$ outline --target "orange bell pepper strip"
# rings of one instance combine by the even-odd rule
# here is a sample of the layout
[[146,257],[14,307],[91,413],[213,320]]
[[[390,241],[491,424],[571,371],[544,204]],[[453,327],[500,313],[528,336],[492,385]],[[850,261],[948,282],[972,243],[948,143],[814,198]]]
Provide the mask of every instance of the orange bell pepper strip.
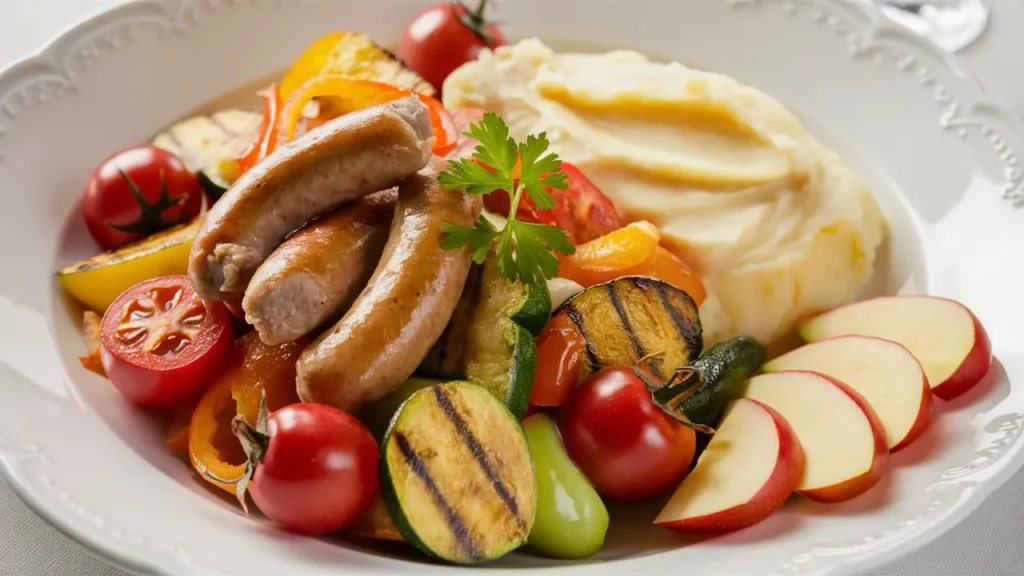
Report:
[[275,83],[258,93],[263,101],[263,119],[255,139],[245,154],[238,161],[238,167],[239,173],[244,173],[276,149],[279,131],[279,122],[282,104],[281,92]]
[[320,75],[329,64],[335,47],[348,35],[348,31],[340,31],[330,33],[319,38],[306,48],[298,58],[294,61],[282,80],[280,84],[281,96],[286,100],[297,90],[310,79]]
[[575,254],[565,257],[562,261],[559,276],[573,280],[585,286],[605,281],[593,282],[591,276],[605,277],[612,273],[617,277],[623,275],[619,271],[638,266],[652,257],[660,239],[660,233],[654,225],[645,221],[630,224],[591,241],[577,246]]
[[559,276],[572,280],[586,287],[610,281],[623,276],[649,276],[666,282],[688,293],[698,306],[706,299],[706,290],[699,278],[685,262],[660,245],[660,232],[649,222],[636,222],[577,247],[576,253],[562,259]]
[[79,357],[80,362],[83,367],[93,372],[102,376],[106,376],[102,363],[100,355],[100,330],[101,316],[95,312],[88,310],[84,312],[82,332],[87,347],[88,355]]
[[[291,94],[281,114],[283,125],[281,137],[287,142],[295,138],[303,111],[307,104],[316,98],[331,97],[333,105],[328,108],[338,115],[375,105],[389,102],[409,96],[414,93],[388,84],[366,80],[359,80],[339,75],[320,75],[309,80]],[[422,94],[415,95],[426,105],[431,119],[435,140],[432,151],[442,157],[454,148],[458,140],[453,119],[440,102],[433,98]]]
[[299,401],[296,390],[296,361],[307,343],[305,339],[277,346],[269,346],[262,343],[254,330],[236,341],[234,355],[230,364],[201,398],[190,421],[188,449],[190,460],[197,473],[210,483],[234,494],[235,488],[233,481],[240,477],[245,470],[246,458],[240,444],[231,431],[231,421],[236,414],[242,414],[250,422],[257,422],[262,390],[266,392],[268,410],[273,411]]

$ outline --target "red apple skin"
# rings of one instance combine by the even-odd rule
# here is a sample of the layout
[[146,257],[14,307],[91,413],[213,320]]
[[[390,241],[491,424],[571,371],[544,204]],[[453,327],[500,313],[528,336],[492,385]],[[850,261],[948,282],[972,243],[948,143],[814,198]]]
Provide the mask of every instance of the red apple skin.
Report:
[[861,409],[868,418],[873,435],[874,443],[874,452],[871,468],[863,474],[859,476],[834,485],[814,489],[799,491],[799,493],[813,500],[828,503],[839,502],[851,499],[865,492],[875,485],[890,469],[889,452],[882,423],[867,401],[857,392],[845,384],[828,376],[816,372],[812,373],[828,380],[834,384],[850,397]]
[[956,302],[952,302],[964,309],[971,316],[974,326],[974,345],[955,372],[946,380],[932,388],[932,393],[944,400],[952,400],[977,385],[984,377],[990,368],[992,361],[992,348],[988,334],[977,317],[965,306]]
[[922,396],[919,411],[911,428],[900,442],[889,449],[890,453],[894,453],[906,447],[916,440],[924,431],[931,422],[934,408],[933,393],[927,378],[922,368]]
[[687,533],[719,533],[739,530],[761,522],[781,507],[797,487],[802,477],[805,457],[803,450],[794,432],[788,422],[775,410],[755,400],[746,399],[755,403],[770,414],[779,434],[779,452],[775,467],[768,480],[749,501],[718,512],[702,516],[661,523],[661,526],[673,531]]

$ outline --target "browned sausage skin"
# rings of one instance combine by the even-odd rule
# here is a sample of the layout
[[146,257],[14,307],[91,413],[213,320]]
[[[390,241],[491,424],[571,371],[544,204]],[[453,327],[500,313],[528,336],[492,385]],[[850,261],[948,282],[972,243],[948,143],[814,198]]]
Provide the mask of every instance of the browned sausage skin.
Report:
[[345,312],[365,286],[377,266],[386,244],[397,197],[395,188],[367,196],[311,223],[290,237],[259,267],[248,285],[242,303],[246,321],[254,326],[263,342],[270,346],[292,341],[311,332]]
[[400,385],[412,374],[446,326],[460,297],[471,265],[469,249],[445,251],[441,247],[442,225],[446,222],[470,227],[482,208],[480,198],[457,191],[446,190],[437,181],[437,173],[445,167],[439,158],[400,185],[395,214],[387,244],[380,262],[366,288],[339,322],[304,350],[297,364],[297,390],[302,401],[324,403],[349,411],[382,397]]
[[189,276],[199,296],[209,300],[226,300],[241,297],[254,272],[287,235],[315,217],[329,212],[340,205],[371,193],[392,187],[424,166],[431,158],[432,130],[427,107],[414,96],[357,111],[335,119],[280,148],[243,175],[213,207],[196,237],[190,255]]

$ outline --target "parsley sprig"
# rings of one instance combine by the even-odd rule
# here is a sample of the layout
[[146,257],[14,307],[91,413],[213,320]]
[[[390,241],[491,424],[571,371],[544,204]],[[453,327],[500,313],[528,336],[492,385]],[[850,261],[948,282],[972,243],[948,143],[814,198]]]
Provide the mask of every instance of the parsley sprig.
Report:
[[[509,136],[509,129],[502,119],[493,113],[486,113],[480,123],[471,124],[466,135],[479,141],[472,159],[449,160],[449,170],[439,174],[438,181],[448,189],[463,190],[472,195],[483,195],[504,189],[510,196],[510,210],[506,225],[500,230],[481,214],[472,228],[444,223],[442,248],[448,250],[470,245],[474,263],[483,263],[495,242],[501,275],[513,282],[517,277],[528,284],[557,276],[560,262],[553,252],[568,255],[575,253],[575,248],[558,226],[518,221],[516,217],[521,198],[526,194],[538,210],[549,210],[555,206],[555,197],[544,188],[567,189],[567,175],[560,170],[561,162],[556,153],[547,153],[549,142],[545,133],[528,136],[525,142],[518,144]],[[517,158],[520,165],[517,173]]]

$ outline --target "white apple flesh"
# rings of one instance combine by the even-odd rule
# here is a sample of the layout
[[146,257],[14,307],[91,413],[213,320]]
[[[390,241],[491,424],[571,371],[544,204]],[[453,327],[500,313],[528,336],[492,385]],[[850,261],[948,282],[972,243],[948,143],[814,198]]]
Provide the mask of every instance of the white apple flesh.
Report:
[[806,460],[803,475],[796,491],[812,499],[825,502],[838,502],[858,496],[876,484],[889,469],[889,453],[882,424],[866,400],[848,386],[821,374],[801,371],[784,371],[756,376],[749,381],[745,395],[776,410],[792,427],[804,451]]
[[791,427],[779,413],[754,400],[740,398],[729,407],[716,433],[691,472],[684,480],[654,522],[677,532],[723,532],[741,529],[760,522],[780,507],[793,492],[802,478],[804,459],[803,451]]
[[990,341],[982,325],[972,312],[960,303],[947,299],[928,296],[896,296],[876,298],[848,305],[816,316],[798,327],[798,332],[808,343],[843,335],[873,336],[893,341],[904,346],[920,361],[935,396],[947,400],[957,397],[973,387],[985,376],[991,364],[992,354]]
[[857,336],[840,336],[811,343],[768,362],[763,368],[766,373],[790,370],[812,371],[828,376],[849,386],[865,398],[882,422],[890,452],[894,452],[908,445],[920,435],[930,422],[933,402],[929,383],[919,362],[904,346],[894,342],[873,337]]

